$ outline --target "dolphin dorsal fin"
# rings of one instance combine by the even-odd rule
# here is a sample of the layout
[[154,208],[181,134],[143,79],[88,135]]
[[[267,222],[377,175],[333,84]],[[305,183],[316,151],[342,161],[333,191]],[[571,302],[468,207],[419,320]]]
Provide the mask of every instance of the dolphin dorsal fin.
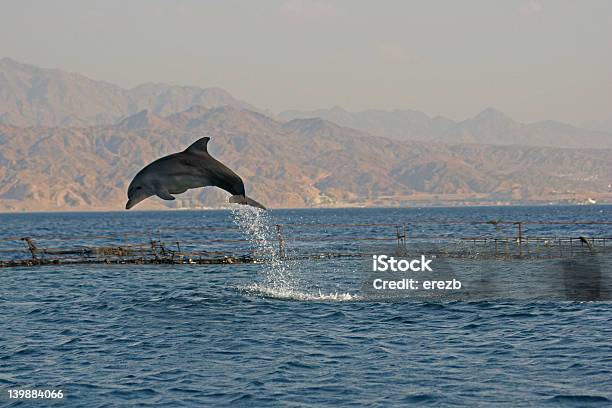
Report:
[[191,153],[195,154],[208,153],[207,149],[207,145],[210,139],[210,137],[203,137],[198,140],[189,146],[185,151]]

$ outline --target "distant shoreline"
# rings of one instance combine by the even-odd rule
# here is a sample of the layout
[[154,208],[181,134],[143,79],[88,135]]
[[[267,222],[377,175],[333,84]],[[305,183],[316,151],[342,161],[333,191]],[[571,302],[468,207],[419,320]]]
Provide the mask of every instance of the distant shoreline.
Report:
[[[435,205],[419,205],[397,206],[349,206],[327,207],[279,207],[269,208],[269,210],[331,210],[354,209],[407,209],[430,208],[480,208],[484,207],[488,208],[495,207],[505,208],[514,207],[611,207],[612,203],[583,204],[569,203],[512,203],[508,204],[483,204]],[[88,213],[145,213],[154,212],[158,213],[165,212],[210,212],[229,211],[234,207],[220,207],[218,208],[209,208],[179,209],[171,208],[149,209],[130,210],[116,209],[65,210],[16,211],[0,211],[0,215],[33,214],[59,214]]]

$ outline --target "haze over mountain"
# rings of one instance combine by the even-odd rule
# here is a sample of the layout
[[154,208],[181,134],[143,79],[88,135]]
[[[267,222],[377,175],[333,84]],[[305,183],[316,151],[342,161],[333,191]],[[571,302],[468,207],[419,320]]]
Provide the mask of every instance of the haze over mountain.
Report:
[[[125,89],[107,82],[93,80],[81,75],[54,69],[47,69],[20,63],[8,58],[1,58],[0,63],[0,123],[22,126],[80,126],[113,124],[126,117],[145,110],[160,116],[181,112],[194,106],[208,108],[226,105],[253,111],[266,112],[234,97],[221,88],[205,88],[148,83],[129,89]],[[412,110],[369,110],[358,112],[349,112],[339,107],[313,111],[283,111],[277,116],[283,120],[318,117],[340,125],[364,131],[375,135],[403,141],[408,140],[434,141],[445,143],[471,143],[565,147],[612,147],[612,132],[606,132],[608,122],[602,121],[585,124],[590,129],[585,129],[555,121],[543,121],[526,124],[520,123],[499,111],[489,108],[471,118],[458,122],[440,116],[432,117],[424,113]]]
[[603,126],[586,129],[555,121],[541,121],[527,124],[519,123],[502,112],[492,108],[488,108],[471,118],[458,122],[440,116],[431,117],[422,112],[407,110],[384,111],[380,110],[368,110],[357,112],[349,112],[339,107],[312,111],[283,111],[278,116],[285,120],[319,117],[344,126],[350,127],[397,140],[410,140],[433,141],[444,143],[476,143],[483,144],[570,147],[612,148],[612,132],[602,132]]
[[210,107],[228,105],[250,109],[255,109],[243,101],[236,99],[223,89],[217,88],[203,88],[150,83],[143,84],[130,89],[125,89],[107,82],[93,80],[81,75],[56,69],[47,69],[20,63],[8,58],[1,58],[0,63],[0,123],[22,126],[79,126],[99,124],[112,124],[124,117],[147,109],[159,115],[165,115],[184,110],[195,105]]
[[580,124],[581,129],[582,128],[601,132],[612,133],[612,117],[606,119],[594,120],[586,121]]
[[457,124],[452,120],[441,116],[431,117],[422,112],[411,110],[394,110],[390,111],[370,109],[358,112],[350,112],[338,106],[330,109],[324,109],[309,111],[290,110],[282,112],[277,116],[284,120],[315,118],[321,118],[335,123],[339,125],[361,130],[374,134],[398,140],[426,140],[441,134]]
[[[125,204],[127,183],[143,165],[162,155],[181,150],[203,135],[212,137],[209,147],[212,154],[227,164],[243,177],[249,195],[271,207],[348,206],[509,203],[516,202],[580,201],[590,197],[608,202],[612,200],[607,186],[612,180],[612,150],[458,144],[452,145],[409,141],[405,142],[378,137],[321,119],[298,119],[282,122],[259,113],[228,106],[209,108],[195,106],[185,111],[161,117],[149,111],[142,111],[114,125],[62,128],[56,127],[20,127],[0,124],[0,211],[122,209]],[[227,203],[227,194],[215,189],[199,189],[180,196],[173,203],[152,198],[141,204],[138,208],[189,207]]]

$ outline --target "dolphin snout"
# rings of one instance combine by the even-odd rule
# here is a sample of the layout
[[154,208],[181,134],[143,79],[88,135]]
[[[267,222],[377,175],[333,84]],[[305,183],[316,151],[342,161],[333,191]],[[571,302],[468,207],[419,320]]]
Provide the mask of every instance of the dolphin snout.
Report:
[[148,195],[146,194],[140,194],[132,196],[128,196],[128,200],[125,206],[125,209],[128,210],[132,208],[148,197]]
[[137,197],[135,198],[129,198],[125,206],[125,209],[128,210],[130,209],[145,199],[147,197]]

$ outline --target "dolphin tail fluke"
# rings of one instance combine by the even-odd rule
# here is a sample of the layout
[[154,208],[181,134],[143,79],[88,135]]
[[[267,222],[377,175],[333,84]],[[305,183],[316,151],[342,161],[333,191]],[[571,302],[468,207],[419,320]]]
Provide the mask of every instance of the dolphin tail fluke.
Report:
[[260,203],[247,196],[239,195],[233,195],[229,200],[230,203],[235,203],[243,205],[247,205],[258,208],[266,210],[266,207],[264,206]]

